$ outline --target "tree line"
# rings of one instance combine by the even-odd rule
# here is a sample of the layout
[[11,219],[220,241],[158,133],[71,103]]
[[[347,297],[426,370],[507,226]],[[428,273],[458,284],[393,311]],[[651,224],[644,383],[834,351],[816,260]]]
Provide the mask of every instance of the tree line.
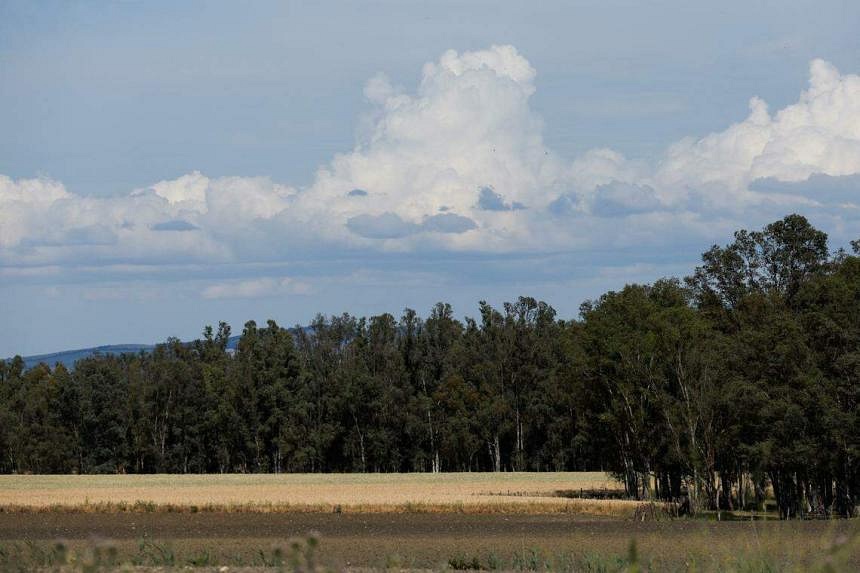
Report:
[[286,329],[271,320],[264,326],[246,322],[235,352],[229,351],[230,326],[206,327],[201,339],[186,344],[172,338],[149,353],[94,356],[78,361],[73,369],[42,364],[26,370],[20,357],[0,363],[0,471],[9,473],[549,471],[610,470],[623,481],[628,496],[641,499],[690,500],[693,509],[760,509],[770,493],[785,519],[815,513],[850,516],[857,510],[860,478],[860,242],[852,242],[853,253],[829,250],[827,236],[799,215],[790,215],[758,231],[737,231],[731,244],[711,247],[690,277],[627,286],[582,304],[578,319],[560,320],[550,305],[526,296],[497,309],[482,301],[477,318],[456,319],[450,304],[437,303],[425,319],[409,308],[399,316],[319,316],[306,328]]

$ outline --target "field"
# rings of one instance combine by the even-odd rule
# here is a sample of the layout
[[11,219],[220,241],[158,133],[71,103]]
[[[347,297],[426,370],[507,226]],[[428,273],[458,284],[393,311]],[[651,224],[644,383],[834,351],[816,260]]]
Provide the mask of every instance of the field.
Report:
[[[274,565],[310,570],[321,564],[333,570],[361,568],[598,571],[796,571],[853,571],[860,567],[860,540],[856,521],[777,522],[772,520],[719,522],[702,519],[635,521],[630,518],[638,502],[618,500],[583,500],[566,497],[586,490],[611,491],[619,486],[604,474],[486,474],[185,476],[0,476],[0,571],[71,564],[72,569],[108,563],[142,566],[200,566],[260,569]],[[636,559],[631,558],[631,543],[635,543]]]
[[629,501],[573,499],[582,492],[617,492],[622,486],[606,474],[597,472],[550,473],[346,474],[212,475],[4,476],[0,476],[0,508],[25,510],[118,510],[132,506],[178,511],[190,508],[233,511],[324,512],[380,512],[453,511],[473,513],[488,512],[583,512],[618,515],[632,512],[636,505]]

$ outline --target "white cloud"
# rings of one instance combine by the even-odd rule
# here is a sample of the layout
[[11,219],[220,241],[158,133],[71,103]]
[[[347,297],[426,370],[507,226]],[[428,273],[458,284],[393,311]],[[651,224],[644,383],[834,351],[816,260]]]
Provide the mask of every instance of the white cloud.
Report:
[[[175,179],[163,181],[153,184],[150,188],[155,194],[166,199],[171,205],[186,204],[191,208],[205,210],[206,194],[210,180],[199,172],[195,171]],[[143,193],[147,190],[139,190],[138,195]]]
[[200,295],[206,299],[255,298],[272,297],[296,294],[307,294],[312,290],[308,284],[288,277],[275,278],[269,277],[255,279],[231,281],[218,283],[207,286]]
[[781,181],[802,181],[814,174],[848,175],[860,172],[860,78],[856,75],[841,75],[837,69],[822,59],[811,62],[809,86],[800,96],[798,102],[770,115],[766,102],[755,97],[750,100],[750,114],[745,120],[722,131],[697,140],[690,138],[681,141],[670,147],[654,178],[658,188],[671,190],[680,186],[692,189],[717,185],[729,200],[734,200],[748,191],[749,184],[756,179],[770,178]]
[[39,217],[39,213],[45,209],[49,208],[55,203],[71,197],[62,184],[47,178],[25,179],[13,180],[6,176],[0,175],[0,250],[18,244],[25,238],[46,231],[44,223]]
[[[448,50],[437,62],[425,64],[417,91],[412,95],[392,88],[386,78],[376,77],[369,82],[365,92],[378,110],[361,143],[352,152],[337,156],[330,164],[321,169],[314,184],[296,198],[296,210],[319,234],[334,242],[370,246],[396,238],[408,246],[483,249],[503,240],[500,236],[517,234],[521,224],[517,219],[475,209],[480,188],[492,187],[510,203],[528,204],[545,193],[564,173],[564,165],[542,144],[542,122],[529,108],[529,98],[534,92],[535,69],[511,46],[494,46],[487,50],[460,54]],[[471,219],[486,233],[405,233],[370,235],[346,223],[360,216],[362,222],[370,217],[400,218],[403,230],[444,209]],[[367,191],[361,201],[343,201],[343,197],[353,188]]]
[[[860,76],[843,74],[821,59],[811,63],[809,86],[793,104],[771,114],[763,100],[752,98],[748,117],[725,130],[672,144],[655,165],[630,160],[610,149],[596,149],[570,161],[563,160],[544,145],[541,120],[530,107],[537,72],[512,46],[493,46],[487,50],[461,53],[450,51],[423,67],[421,79],[414,91],[393,86],[383,74],[369,80],[364,93],[374,110],[356,147],[320,168],[312,184],[301,190],[260,177],[210,178],[196,171],[119,197],[97,198],[69,193],[60,182],[45,178],[13,180],[0,175],[0,265],[92,265],[282,261],[307,255],[339,257],[356,249],[378,251],[556,252],[629,245],[672,245],[680,236],[713,237],[714,230],[735,227],[757,209],[827,207],[829,198],[816,196],[816,186],[802,183],[815,175],[838,177],[860,173]],[[203,296],[259,296],[288,287],[272,278],[207,287]],[[796,184],[788,193],[779,185],[755,184],[759,181]],[[841,194],[840,204],[855,203],[849,189]]]

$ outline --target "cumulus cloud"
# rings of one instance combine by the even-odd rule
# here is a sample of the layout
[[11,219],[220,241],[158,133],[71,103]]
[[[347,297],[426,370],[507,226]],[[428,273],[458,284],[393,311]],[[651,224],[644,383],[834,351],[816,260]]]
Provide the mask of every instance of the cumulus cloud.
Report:
[[177,231],[181,232],[198,230],[198,227],[182,219],[173,220],[157,223],[151,226],[151,229],[155,231]]
[[49,228],[39,216],[40,211],[48,209],[56,203],[71,197],[61,183],[47,178],[25,179],[15,180],[0,174],[0,248],[9,248],[17,245],[26,238],[34,238],[45,233]]
[[680,187],[691,188],[716,186],[730,198],[744,194],[755,179],[770,178],[780,181],[802,181],[815,174],[838,176],[860,173],[860,78],[856,75],[843,75],[832,65],[822,60],[814,60],[810,66],[809,88],[802,92],[797,102],[771,115],[766,103],[755,96],[749,101],[750,112],[747,118],[723,131],[699,139],[687,138],[671,146],[653,178],[659,186],[669,189]]
[[508,211],[524,209],[525,207],[522,203],[518,202],[506,203],[501,194],[495,192],[491,186],[485,186],[480,188],[477,206],[480,209],[490,211]]
[[[794,103],[774,112],[759,98],[751,99],[749,115],[722,131],[673,143],[654,163],[630,160],[612,149],[595,149],[567,161],[559,157],[542,141],[543,122],[530,106],[537,72],[513,46],[493,46],[485,50],[459,53],[452,50],[424,65],[418,85],[412,90],[394,86],[383,74],[370,79],[363,92],[373,110],[354,149],[338,155],[319,169],[312,183],[301,190],[261,177],[209,177],[197,171],[119,196],[102,199],[69,192],[61,183],[47,178],[13,180],[0,175],[0,265],[116,264],[120,263],[280,261],[313,253],[315,257],[340,256],[355,249],[497,252],[551,252],[583,250],[596,246],[673,244],[681,236],[711,239],[716,224],[722,229],[741,225],[751,213],[829,205],[832,217],[840,217],[835,205],[860,203],[852,178],[860,174],[860,76],[843,74],[821,59],[811,63],[809,84]],[[271,278],[262,283],[231,284],[234,293],[272,288]],[[209,297],[231,290],[213,284]]]
[[[206,193],[209,186],[210,180],[199,172],[196,171],[192,173],[184,175],[174,180],[167,180],[156,183],[148,189],[157,195],[167,200],[171,205],[186,204],[191,208],[203,206],[206,200]],[[140,190],[135,193],[140,195],[147,190]]]
[[[807,179],[799,181],[781,181],[771,177],[753,180],[749,188],[755,192],[773,198],[775,202],[793,201],[798,203],[805,202],[803,211],[829,216],[837,222],[860,218],[860,174],[833,176],[821,174],[814,174]],[[851,231],[855,237],[860,235],[860,229],[855,228]]]
[[613,181],[614,182],[597,186],[595,190],[591,210],[593,214],[604,217],[616,217],[636,213],[644,213],[661,210],[662,205],[657,196],[655,191],[651,186]]
[[822,174],[813,174],[808,179],[799,181],[781,181],[772,177],[754,180],[750,186],[752,191],[770,194],[787,194],[797,196],[806,196],[818,203],[829,203],[860,202],[860,174],[834,176]]
[[395,213],[389,212],[385,212],[378,215],[362,214],[352,217],[347,220],[347,227],[355,234],[366,238],[375,239],[393,239],[405,237],[418,231],[419,225],[405,221]]
[[254,279],[223,282],[209,285],[200,293],[204,299],[228,299],[273,297],[297,294],[307,294],[311,290],[309,284],[286,277],[276,278],[270,277],[263,277]]
[[61,183],[46,178],[14,180],[0,176],[0,264],[103,263],[227,262],[238,260],[247,252],[260,252],[261,248],[275,249],[264,240],[272,234],[260,228],[287,208],[296,192],[293,188],[275,183],[265,178],[246,178],[232,177],[211,179],[197,172],[173,180],[159,182],[148,188],[135,190],[124,196],[97,198],[68,192]]
[[[447,52],[436,62],[426,64],[415,93],[394,87],[381,75],[369,81],[365,94],[378,110],[359,145],[321,169],[314,184],[297,196],[295,207],[325,240],[337,245],[367,238],[367,247],[385,236],[385,249],[396,243],[401,249],[424,248],[488,251],[581,249],[596,245],[628,244],[644,237],[659,242],[667,217],[674,221],[677,232],[709,241],[717,220],[721,228],[743,223],[753,208],[786,212],[810,205],[810,195],[764,192],[751,184],[764,176],[779,181],[799,181],[815,174],[842,175],[860,172],[860,153],[854,152],[860,140],[860,88],[857,75],[844,75],[820,59],[811,63],[809,86],[793,104],[772,114],[758,97],[751,100],[749,116],[725,130],[697,138],[688,138],[671,145],[655,164],[632,160],[611,149],[594,149],[567,163],[543,144],[541,119],[533,112],[528,101],[535,90],[535,69],[511,46],[495,46],[479,52]],[[433,214],[450,212],[472,220],[468,233],[423,233],[422,222]],[[341,200],[343,189],[372,189],[358,204]],[[599,219],[628,218],[623,227]]]
[[[504,189],[507,204],[529,204],[531,198],[538,197],[564,172],[563,163],[542,144],[542,122],[528,105],[534,90],[535,69],[512,46],[494,46],[487,50],[462,53],[447,51],[438,61],[426,64],[414,94],[392,88],[388,82],[375,77],[364,91],[375,108],[373,119],[354,151],[338,156],[319,171],[316,181],[297,197],[295,206],[322,235],[333,242],[350,242],[369,233],[355,232],[356,222],[369,222],[365,215],[379,217],[388,212],[416,226],[426,217],[446,209],[472,219],[478,228],[484,229],[483,221],[496,220],[494,233],[479,233],[438,233],[430,241],[441,249],[481,249],[524,231],[522,223],[512,218],[504,222],[497,214],[477,208],[475,190],[494,185]],[[429,240],[400,224],[397,231],[406,248]],[[343,189],[370,190],[360,203],[343,201]]]
[[441,213],[439,214],[425,217],[421,225],[422,229],[429,232],[446,233],[452,233],[456,234],[463,233],[477,228],[475,221],[467,217],[451,213]]
[[348,229],[359,236],[371,239],[398,239],[421,232],[461,234],[477,228],[477,224],[470,218],[452,213],[442,213],[430,216],[425,216],[420,224],[405,221],[396,214],[388,212],[377,215],[361,214],[347,220]]

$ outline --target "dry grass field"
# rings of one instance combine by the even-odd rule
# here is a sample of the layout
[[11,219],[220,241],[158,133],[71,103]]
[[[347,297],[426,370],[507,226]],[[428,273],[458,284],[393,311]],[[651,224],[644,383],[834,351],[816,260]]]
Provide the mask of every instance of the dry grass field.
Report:
[[597,472],[577,473],[497,473],[403,474],[291,474],[269,475],[34,475],[0,476],[0,511],[88,510],[101,511],[159,511],[209,510],[236,511],[381,513],[392,512],[532,513],[589,513],[601,515],[628,515],[637,505],[633,502],[617,500],[570,499],[581,490],[603,490],[618,491],[621,485],[606,474]]

